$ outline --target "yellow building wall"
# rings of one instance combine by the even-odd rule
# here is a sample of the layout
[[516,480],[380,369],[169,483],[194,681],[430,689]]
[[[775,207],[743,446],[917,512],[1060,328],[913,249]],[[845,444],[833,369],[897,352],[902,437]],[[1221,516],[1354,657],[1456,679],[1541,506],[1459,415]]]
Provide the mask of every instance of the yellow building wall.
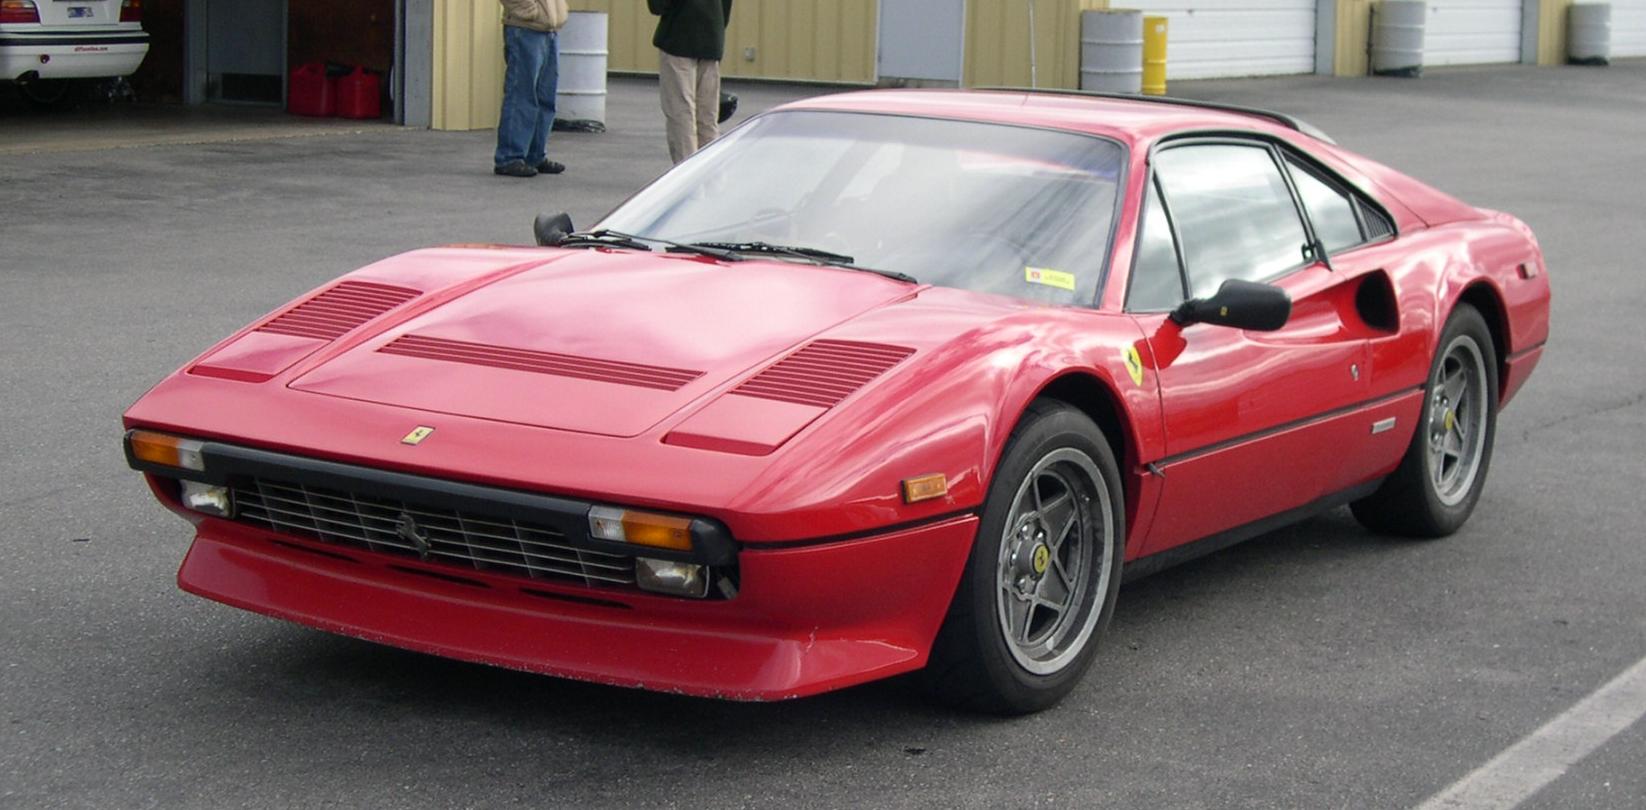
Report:
[[438,130],[466,130],[496,128],[500,112],[504,61],[502,39],[501,4],[494,0],[434,0],[433,41],[433,59],[431,127]]
[[1536,0],[1539,4],[1539,24],[1537,55],[1537,65],[1563,65],[1567,60],[1568,29],[1567,21],[1568,7],[1572,4],[1572,0]]
[[1372,0],[1336,0],[1336,29],[1334,33],[1334,75],[1341,77],[1364,76],[1369,75],[1369,52]]
[[[878,10],[877,0],[736,0],[727,34],[726,54],[721,67],[724,76],[838,83],[871,84],[875,79],[876,37]],[[644,0],[571,0],[573,10],[606,12],[609,16],[609,70],[621,72],[657,73],[658,52],[651,44],[657,18],[650,13]]]
[[[1029,3],[1022,0],[968,0],[966,9],[965,52],[963,82],[966,86],[1030,86]],[[1035,42],[1036,83],[1039,87],[1072,89],[1079,87],[1080,31],[1080,11],[1109,8],[1109,0],[1035,0]]]

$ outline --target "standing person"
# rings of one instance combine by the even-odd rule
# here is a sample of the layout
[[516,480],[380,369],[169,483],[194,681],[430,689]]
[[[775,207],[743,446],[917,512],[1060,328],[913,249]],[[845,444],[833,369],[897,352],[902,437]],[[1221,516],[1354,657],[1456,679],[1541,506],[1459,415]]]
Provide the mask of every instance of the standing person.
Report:
[[558,77],[558,49],[557,32],[569,18],[567,0],[501,0],[504,11],[504,38],[506,66],[503,97],[494,162],[494,174],[516,177],[531,177],[540,173],[557,174],[565,171],[565,165],[546,158],[546,146],[555,118]]
[[671,158],[676,165],[717,137],[720,88],[720,61],[723,57],[726,28],[731,14],[732,0],[648,0],[649,10],[660,18],[652,44],[660,50],[660,83],[661,105],[667,122],[667,137]]

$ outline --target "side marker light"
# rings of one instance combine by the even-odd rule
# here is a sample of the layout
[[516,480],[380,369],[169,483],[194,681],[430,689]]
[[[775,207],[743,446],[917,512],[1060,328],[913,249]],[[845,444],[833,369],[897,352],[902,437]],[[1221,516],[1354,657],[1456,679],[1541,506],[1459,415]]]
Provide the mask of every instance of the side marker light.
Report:
[[943,497],[947,495],[948,489],[945,474],[936,473],[905,479],[902,483],[904,501],[910,504]]

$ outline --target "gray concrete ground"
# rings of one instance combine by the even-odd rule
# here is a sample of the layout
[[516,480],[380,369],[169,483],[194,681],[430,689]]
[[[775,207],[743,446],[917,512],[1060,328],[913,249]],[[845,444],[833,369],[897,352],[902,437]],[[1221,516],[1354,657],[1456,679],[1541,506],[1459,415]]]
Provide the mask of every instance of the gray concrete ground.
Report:
[[[1490,481],[1473,520],[1457,537],[1428,544],[1372,537],[1339,511],[1128,586],[1094,671],[1062,707],[1010,722],[955,714],[921,704],[893,681],[775,706],[730,704],[584,685],[430,658],[302,629],[180,594],[172,580],[188,527],[156,505],[119,453],[119,412],[153,382],[221,335],[328,278],[404,248],[453,241],[528,241],[531,214],[565,208],[584,226],[668,166],[651,84],[615,81],[607,135],[557,134],[551,155],[571,165],[566,175],[522,181],[490,176],[491,135],[377,129],[318,137],[0,155],[0,792],[0,807],[845,806],[1408,807],[1466,774],[1646,655],[1646,521],[1638,507],[1646,482],[1646,365],[1638,317],[1644,306],[1646,63],[1607,68],[1436,70],[1421,80],[1296,78],[1175,84],[1174,93],[1274,107],[1302,115],[1353,147],[1477,203],[1518,213],[1541,235],[1555,287],[1554,335],[1539,373],[1503,416]],[[1639,807],[1646,803],[1646,729],[1638,722],[1529,801],[1529,807]],[[740,85],[745,113],[820,88]]]

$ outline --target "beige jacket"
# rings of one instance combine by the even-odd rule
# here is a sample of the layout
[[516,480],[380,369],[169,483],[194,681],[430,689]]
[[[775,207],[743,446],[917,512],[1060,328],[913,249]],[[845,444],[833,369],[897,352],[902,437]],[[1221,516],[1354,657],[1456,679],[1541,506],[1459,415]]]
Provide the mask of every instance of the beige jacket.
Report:
[[567,0],[501,0],[504,11],[504,24],[539,31],[556,31],[565,24],[569,12]]

